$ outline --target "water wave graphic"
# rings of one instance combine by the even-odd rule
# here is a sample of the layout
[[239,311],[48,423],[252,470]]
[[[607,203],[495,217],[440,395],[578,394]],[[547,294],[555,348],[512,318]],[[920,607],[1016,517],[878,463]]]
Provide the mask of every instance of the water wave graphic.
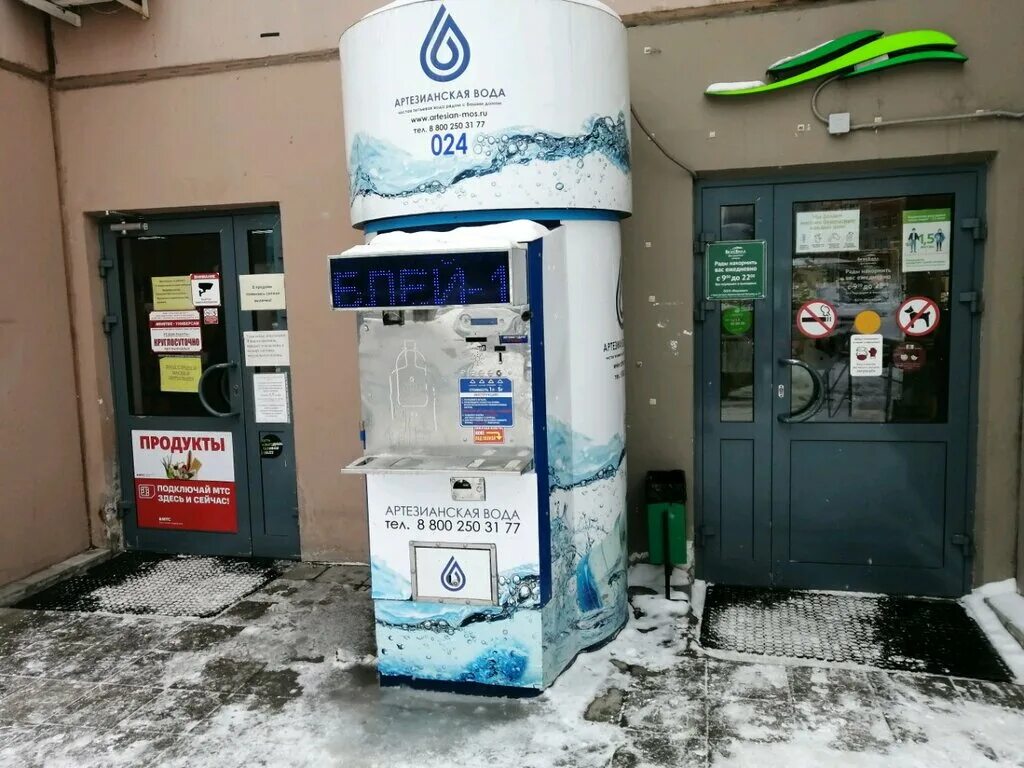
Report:
[[363,134],[355,136],[350,155],[350,195],[352,202],[361,197],[393,199],[421,195],[440,195],[468,180],[498,174],[507,167],[576,159],[576,166],[582,173],[584,157],[599,154],[624,173],[630,173],[631,161],[627,121],[621,111],[616,117],[604,116],[593,117],[586,123],[584,133],[576,135],[562,135],[537,129],[516,128],[493,134],[480,134],[475,138],[470,155],[420,159],[392,144]]

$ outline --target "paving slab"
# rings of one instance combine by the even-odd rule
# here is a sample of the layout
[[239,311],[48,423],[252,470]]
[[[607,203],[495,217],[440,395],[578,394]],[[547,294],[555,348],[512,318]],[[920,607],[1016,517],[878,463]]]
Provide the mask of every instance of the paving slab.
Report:
[[95,686],[87,683],[39,678],[33,681],[12,695],[0,699],[0,723],[37,725],[45,723],[61,723],[65,714]]
[[349,588],[356,589],[368,586],[370,579],[370,570],[368,566],[356,565],[341,565],[328,567],[318,578],[319,582],[332,582]]
[[60,720],[66,725],[80,727],[89,727],[105,730],[109,730],[120,724],[124,719],[149,703],[160,694],[161,689],[118,685],[100,684],[87,691]]
[[314,563],[301,563],[290,568],[280,575],[280,579],[288,581],[296,581],[313,580],[322,574],[327,570],[328,566]]
[[162,689],[155,696],[126,717],[120,724],[121,730],[143,732],[164,732],[176,734],[186,733],[197,726],[224,702],[225,696],[221,693],[199,690]]
[[[612,643],[578,658],[549,691],[534,699],[496,699],[378,687],[372,604],[367,593],[332,575],[332,567],[314,580],[274,581],[241,602],[262,605],[260,611],[208,618],[112,617],[99,614],[0,612],[0,644],[6,643],[16,661],[0,652],[0,667],[32,670],[28,675],[0,674],[0,716],[0,768],[104,766],[330,768],[669,768],[696,766],[915,765],[926,754],[930,765],[1024,765],[1024,690],[1017,686],[915,674],[707,658],[692,649],[694,623],[676,603],[661,610],[658,595],[637,595],[645,608]],[[103,654],[118,658],[120,664],[108,665]]]

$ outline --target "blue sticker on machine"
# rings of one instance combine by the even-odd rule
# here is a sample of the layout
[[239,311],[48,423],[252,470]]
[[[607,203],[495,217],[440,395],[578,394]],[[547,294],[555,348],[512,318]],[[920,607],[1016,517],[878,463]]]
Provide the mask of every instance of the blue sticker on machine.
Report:
[[529,337],[526,335],[501,335],[499,338],[499,344],[507,345],[510,344],[524,344],[529,343]]
[[514,427],[513,382],[507,378],[481,377],[460,379],[460,408],[461,426],[466,427]]

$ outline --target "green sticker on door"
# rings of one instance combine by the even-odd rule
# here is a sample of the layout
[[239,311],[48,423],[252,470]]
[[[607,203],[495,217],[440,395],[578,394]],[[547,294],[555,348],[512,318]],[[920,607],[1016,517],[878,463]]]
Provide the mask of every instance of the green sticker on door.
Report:
[[754,241],[726,241],[708,244],[706,254],[706,299],[722,301],[729,300],[760,299],[765,298],[766,242],[762,240]]
[[742,335],[749,331],[752,325],[753,319],[753,314],[750,309],[743,307],[730,307],[723,310],[722,315],[722,330],[729,335]]

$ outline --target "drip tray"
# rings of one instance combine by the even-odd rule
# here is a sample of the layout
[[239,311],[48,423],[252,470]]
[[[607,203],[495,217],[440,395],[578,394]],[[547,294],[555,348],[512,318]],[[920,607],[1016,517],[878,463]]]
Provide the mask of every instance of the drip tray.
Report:
[[18,603],[16,608],[96,613],[202,617],[214,616],[282,574],[293,563],[263,559],[170,555],[131,552],[122,554],[83,573],[62,582]]
[[492,448],[465,455],[439,454],[410,454],[386,453],[366,455],[344,468],[342,472],[361,474],[384,473],[465,472],[523,475],[534,468],[534,453],[526,448],[501,448]]
[[855,595],[712,585],[707,590],[701,628],[701,644],[706,648],[756,655],[856,664],[880,669],[930,673],[1005,682],[1013,680],[1009,670],[980,629],[957,602],[937,599]]

